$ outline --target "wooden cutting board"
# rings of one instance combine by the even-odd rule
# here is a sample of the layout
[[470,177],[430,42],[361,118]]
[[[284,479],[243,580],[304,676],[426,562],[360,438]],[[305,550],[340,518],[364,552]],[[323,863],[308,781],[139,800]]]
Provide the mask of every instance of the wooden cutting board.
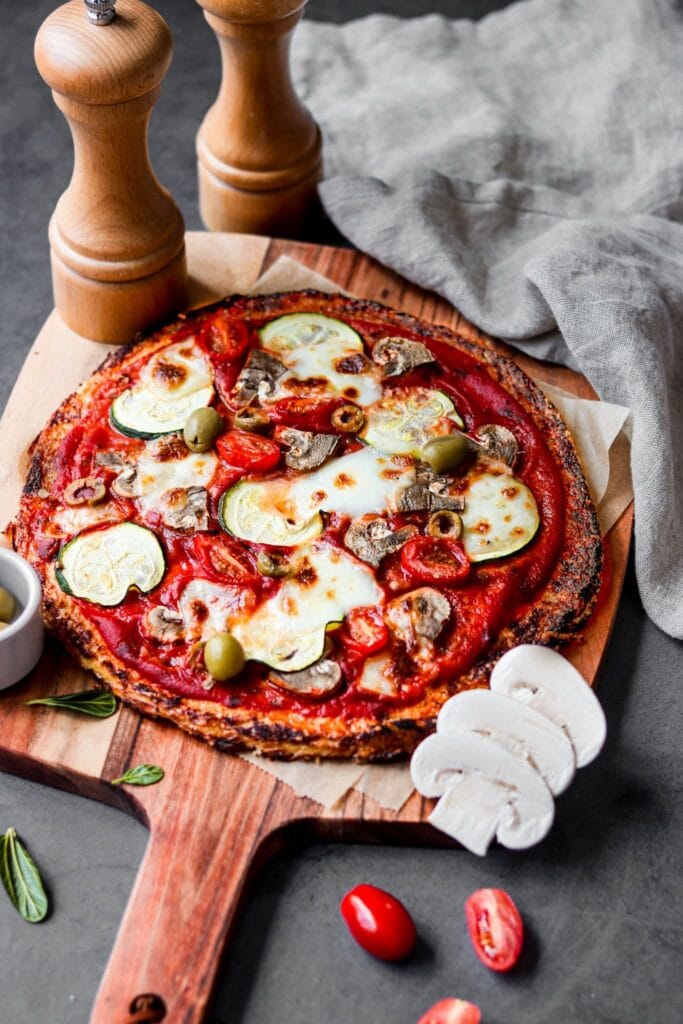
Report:
[[[51,641],[36,669],[24,683],[0,695],[0,769],[111,804],[139,818],[152,833],[91,1017],[96,1024],[166,1020],[179,1024],[201,1021],[209,1004],[220,957],[248,881],[272,852],[299,836],[444,844],[448,841],[425,822],[432,804],[414,793],[399,812],[386,810],[354,790],[333,811],[298,796],[288,786],[239,758],[221,754],[171,726],[146,719],[125,708],[110,720],[96,721],[43,708],[27,708],[24,701],[37,696],[86,688],[95,681]],[[404,281],[364,255],[352,251],[245,236],[190,233],[187,240],[194,305],[229,291],[246,291],[280,255],[288,255],[339,283],[340,288],[448,326],[473,339],[483,337],[443,300]],[[93,371],[109,350],[72,334],[53,312],[30,351],[0,423],[0,528],[15,514],[27,463],[27,446],[62,399]],[[582,638],[567,652],[588,681],[594,682],[610,633],[623,582],[632,525],[631,507],[607,535],[608,572],[602,600]],[[514,358],[530,374],[587,399],[595,396],[585,379],[565,368],[543,364],[515,353]],[[137,763],[159,763],[167,774],[160,784],[144,789],[122,789],[107,782]]]

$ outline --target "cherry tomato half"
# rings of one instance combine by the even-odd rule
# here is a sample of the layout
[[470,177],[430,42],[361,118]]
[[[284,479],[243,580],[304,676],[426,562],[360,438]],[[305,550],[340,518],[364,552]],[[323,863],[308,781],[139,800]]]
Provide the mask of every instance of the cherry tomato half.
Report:
[[367,952],[381,959],[391,961],[400,960],[409,954],[413,948],[416,940],[416,931],[412,918],[401,902],[387,892],[369,884],[360,884],[343,896],[340,906],[341,913],[353,937]]
[[378,610],[371,607],[364,607],[351,610],[345,618],[344,627],[344,647],[362,656],[367,656],[383,649],[389,641],[389,632]]
[[419,1020],[416,1024],[480,1024],[481,1016],[480,1010],[473,1004],[456,998],[447,998],[440,1001],[430,1008]]
[[345,401],[339,397],[326,398],[293,396],[281,399],[269,406],[269,413],[274,422],[286,426],[317,432],[332,432],[331,421],[331,414]]
[[221,359],[232,360],[243,353],[247,346],[249,339],[249,332],[246,324],[239,320],[229,317],[226,311],[220,310],[210,317],[210,321],[205,328],[202,334],[201,339],[209,350],[217,354]]
[[222,460],[234,466],[255,472],[269,470],[275,466],[279,460],[281,452],[279,445],[272,440],[247,431],[233,429],[228,431],[216,440],[216,447]]
[[459,583],[466,578],[470,570],[470,563],[461,544],[447,538],[434,538],[420,535],[412,538],[401,549],[400,557],[402,566],[415,581],[426,583]]
[[504,890],[489,888],[475,891],[465,901],[465,912],[468,931],[477,956],[486,967],[498,972],[508,971],[515,964],[521,952],[524,931],[522,919],[516,906],[511,898]]

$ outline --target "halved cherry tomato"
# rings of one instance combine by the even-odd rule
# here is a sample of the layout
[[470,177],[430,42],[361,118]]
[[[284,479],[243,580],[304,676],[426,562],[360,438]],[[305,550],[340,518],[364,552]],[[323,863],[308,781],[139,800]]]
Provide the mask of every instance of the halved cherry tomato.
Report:
[[193,548],[200,562],[207,570],[212,571],[232,582],[244,582],[248,580],[261,581],[252,557],[239,542],[227,537],[201,532],[196,534],[193,539]]
[[256,472],[269,470],[275,466],[279,460],[281,453],[280,447],[272,440],[247,431],[233,429],[228,431],[217,439],[216,447],[221,458],[230,465]]
[[200,339],[206,346],[209,351],[213,352],[222,359],[231,360],[242,354],[246,348],[249,340],[249,334],[247,326],[243,321],[229,317],[226,311],[221,310],[209,316],[209,320],[201,335]]
[[364,607],[351,610],[344,620],[344,647],[362,656],[367,656],[383,649],[389,641],[389,632],[378,610],[371,607]]
[[487,888],[474,891],[465,902],[465,912],[468,931],[476,953],[482,963],[494,971],[501,972],[509,970],[516,962],[521,952],[524,931],[522,919],[516,906],[510,896],[502,889]]
[[447,998],[440,1001],[430,1008],[419,1020],[416,1024],[480,1024],[481,1016],[480,1010],[473,1004],[456,998]]
[[294,396],[282,399],[268,406],[269,413],[274,422],[286,426],[317,432],[334,432],[331,426],[331,416],[335,409],[345,402],[341,397],[321,398]]
[[415,945],[416,931],[412,918],[401,902],[389,893],[372,885],[360,884],[343,896],[340,906],[341,913],[353,937],[367,952],[381,959],[391,961],[400,960],[409,954]]
[[415,581],[426,583],[459,583],[469,575],[470,563],[461,544],[448,538],[436,538],[419,535],[412,538],[401,548],[400,559],[403,567]]

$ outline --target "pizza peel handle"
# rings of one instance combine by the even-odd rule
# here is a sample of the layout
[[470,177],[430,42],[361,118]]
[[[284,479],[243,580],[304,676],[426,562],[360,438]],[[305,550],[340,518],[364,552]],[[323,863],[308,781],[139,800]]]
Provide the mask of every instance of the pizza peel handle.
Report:
[[222,951],[255,857],[265,854],[268,840],[275,841],[275,832],[293,818],[294,794],[272,777],[240,759],[223,754],[167,729],[146,722],[142,730],[156,733],[155,761],[164,764],[166,775],[160,784],[134,794],[150,824],[151,837],[92,1011],[91,1024],[148,1024],[163,1020],[177,1024],[198,1024],[203,1021],[210,1001]]

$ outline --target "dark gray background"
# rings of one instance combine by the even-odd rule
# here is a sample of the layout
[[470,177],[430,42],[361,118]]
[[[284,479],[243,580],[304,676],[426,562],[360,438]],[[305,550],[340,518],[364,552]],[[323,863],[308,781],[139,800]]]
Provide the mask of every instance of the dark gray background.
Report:
[[[459,851],[318,845],[277,859],[265,869],[240,922],[222,973],[212,1024],[361,1024],[412,1024],[435,1000],[454,994],[479,1003],[486,1024],[678,1024],[683,1017],[681,896],[683,819],[680,793],[683,647],[660,633],[644,616],[630,570],[599,690],[609,721],[609,743],[596,763],[579,774],[568,794],[558,800],[556,824],[546,842],[522,855],[496,849],[483,861]],[[0,1024],[81,1024],[85,1021],[147,839],[144,828],[116,811],[6,776],[0,776],[0,830],[14,825],[31,847],[51,892],[53,913],[38,927],[23,923],[0,891]],[[0,409],[4,405],[24,357],[51,305],[46,227],[50,212],[69,178],[72,152],[68,130],[32,64],[32,36],[55,3],[0,0],[1,170]],[[153,119],[151,145],[154,168],[178,201],[190,229],[198,227],[193,136],[218,86],[218,63],[214,40],[193,0],[155,0],[175,34],[175,60]],[[413,958],[394,967],[373,961],[352,944],[336,908],[345,891],[362,880],[393,890],[412,910],[422,939]],[[475,961],[464,933],[462,903],[472,889],[487,885],[507,887],[523,912],[529,932],[521,967],[508,977],[493,976]],[[408,16],[436,10],[454,16],[478,16],[505,4],[481,0],[310,0],[307,16],[339,21],[377,11]],[[319,238],[328,241],[335,233],[321,225]]]

